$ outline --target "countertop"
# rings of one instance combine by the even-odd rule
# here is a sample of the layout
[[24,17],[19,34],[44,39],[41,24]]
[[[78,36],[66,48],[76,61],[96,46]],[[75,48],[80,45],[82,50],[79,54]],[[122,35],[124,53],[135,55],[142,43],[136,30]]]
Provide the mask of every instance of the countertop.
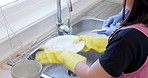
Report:
[[10,69],[11,71],[11,66],[7,65],[7,63],[8,59],[3,60],[5,61],[0,62],[0,78],[12,78],[11,76]]

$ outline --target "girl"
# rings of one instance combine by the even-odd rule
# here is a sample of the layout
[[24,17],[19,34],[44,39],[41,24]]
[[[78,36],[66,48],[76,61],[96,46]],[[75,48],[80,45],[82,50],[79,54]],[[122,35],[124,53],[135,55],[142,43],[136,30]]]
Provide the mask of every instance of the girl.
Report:
[[[75,54],[71,52],[64,51],[50,52],[42,52],[38,55],[36,59],[40,61],[42,64],[45,63],[56,63],[63,64],[74,72],[81,78],[109,78],[113,77],[126,78],[147,78],[148,76],[148,47],[147,49],[148,41],[148,0],[125,0],[125,4],[130,11],[130,15],[129,16],[124,22],[123,20],[122,28],[118,29],[114,33],[110,35],[108,44],[106,48],[106,50],[105,49],[101,49],[101,51],[105,50],[104,52],[100,58],[90,67],[83,62],[82,61],[86,60],[86,59],[77,54]],[[87,43],[85,43],[85,50],[89,51],[87,50],[93,49],[99,52],[100,48],[98,47],[100,40],[95,37],[85,36],[81,36],[75,41],[79,42],[78,41],[82,40]]]
[[[148,76],[148,47],[147,49],[148,41],[148,0],[125,0],[126,5],[129,10],[130,10],[130,14],[128,18],[123,22],[122,27],[122,28],[116,31],[110,36],[108,44],[104,53],[99,60],[98,60],[90,67],[89,67],[85,64],[81,62],[80,62],[76,65],[75,72],[78,75],[82,78],[108,78],[112,77],[127,78],[147,78]],[[84,38],[80,38],[86,42],[93,40],[94,39],[88,40],[87,36],[81,36]]]

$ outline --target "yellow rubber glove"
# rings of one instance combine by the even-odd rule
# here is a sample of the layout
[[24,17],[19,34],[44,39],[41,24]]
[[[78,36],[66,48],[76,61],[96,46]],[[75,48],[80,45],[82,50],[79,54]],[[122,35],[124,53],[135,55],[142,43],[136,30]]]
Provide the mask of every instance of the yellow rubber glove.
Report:
[[56,53],[51,50],[52,48],[47,47],[49,46],[44,45],[40,45],[39,48],[39,50],[42,50],[36,53],[36,60],[37,60],[42,64],[51,64],[52,63],[61,64],[61,63],[57,58],[55,55],[56,54],[60,54],[60,50],[59,49],[57,53],[56,51]]
[[39,51],[36,55],[36,60],[37,60],[42,64],[51,64],[52,63],[61,64],[61,62],[57,59],[58,58],[54,55],[59,53],[60,54],[59,52],[53,53],[55,52],[51,52]]
[[41,49],[45,51],[41,51],[36,54],[36,60],[37,60],[43,64],[49,64],[54,63],[59,64],[63,64],[72,71],[74,72],[75,68],[75,67],[77,64],[77,63],[81,61],[82,62],[86,63],[86,58],[85,57],[70,51],[66,51],[59,49],[55,48],[51,48],[45,45],[41,45],[40,47],[39,45],[39,49]]
[[108,37],[93,37],[85,35],[81,35],[80,37],[73,41],[73,43],[76,43],[82,40],[85,42],[85,46],[82,51],[85,52],[92,50],[91,49],[95,50],[100,53],[104,53],[105,50],[108,43]]
[[80,55],[73,52],[67,51],[63,51],[60,55],[56,54],[57,58],[61,63],[62,61],[62,65],[63,64],[73,72],[75,71],[75,68],[78,62],[82,62],[86,63],[86,58],[85,57]]

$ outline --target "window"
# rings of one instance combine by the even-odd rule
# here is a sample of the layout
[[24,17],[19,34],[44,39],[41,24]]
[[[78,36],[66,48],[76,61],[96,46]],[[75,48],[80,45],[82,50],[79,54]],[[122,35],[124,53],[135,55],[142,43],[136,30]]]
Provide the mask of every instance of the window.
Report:
[[3,6],[11,3],[16,1],[18,0],[0,0],[0,6]]
[[[9,56],[9,55],[22,49],[22,43],[25,49],[26,49],[30,47],[36,42],[36,43],[42,39],[47,35],[50,33],[55,31],[56,29],[55,22],[56,24],[56,0],[2,0],[4,1],[0,6],[3,5],[1,8],[5,17],[11,28],[12,29],[8,28],[9,36],[9,37],[8,38],[8,32],[7,34],[6,26],[4,25],[6,21],[4,21],[3,16],[1,11],[0,13],[0,48],[0,61]],[[63,8],[62,8],[63,10],[66,6],[66,0],[62,0]],[[10,36],[11,40],[8,40]],[[3,1],[1,0],[0,0],[1,3]],[[10,41],[11,41],[11,44],[10,46]],[[75,0],[75,2],[78,1],[76,0]],[[14,30],[12,32],[11,30]],[[13,32],[15,32],[15,34],[13,33]],[[20,41],[22,42],[21,44]],[[19,41],[18,39],[19,37]],[[67,11],[66,12],[67,14]],[[18,36],[15,36],[16,35]]]
[[[41,36],[45,34],[50,30],[52,29],[50,28],[54,26],[48,23],[56,23],[50,21],[51,18],[54,22],[54,17],[49,18],[50,16],[54,15],[56,8],[56,0],[0,0],[0,4],[2,11],[2,12],[0,10],[0,61],[9,56],[9,55],[14,53],[14,51],[16,52],[22,49],[22,43],[23,45],[24,47],[27,46],[27,49],[29,45],[31,47],[33,40],[34,42],[37,38],[37,42],[38,41],[44,37]],[[6,31],[6,24],[5,26],[5,24],[7,19],[7,21],[9,25],[9,29],[8,27]],[[5,19],[4,21],[4,18],[5,15],[6,21]],[[2,13],[4,14],[4,17],[3,15],[2,15]],[[10,42],[10,40],[11,41],[11,45]],[[9,38],[8,36],[9,33]],[[22,42],[21,44],[20,41]],[[14,33],[15,31],[15,35]],[[47,19],[48,18],[48,21]],[[46,21],[43,21],[44,20]],[[11,37],[11,40],[10,39]]]
[[[19,33],[25,30],[31,26],[33,25],[30,25],[36,22],[36,21],[41,19],[45,16],[46,16],[51,12],[55,10],[56,4],[55,6],[56,2],[55,0],[0,0],[1,5],[3,5],[2,8],[2,10],[6,18],[6,19],[11,27],[11,29],[15,32],[19,32]],[[0,25],[0,43],[6,40],[7,40],[8,35],[7,34],[6,29],[4,25],[5,20],[4,22],[2,14],[0,11],[0,18],[1,16],[0,21],[1,22]],[[12,31],[9,30],[9,34],[13,34]],[[2,22],[4,24],[1,24]],[[52,6],[54,7],[51,7]]]
[[[56,13],[56,0],[0,0],[1,4],[6,5],[2,7],[3,12],[11,28],[14,32],[19,33],[24,31],[33,26],[35,26],[32,24],[35,24],[54,14]],[[8,39],[8,37],[6,29],[4,25],[0,23],[0,43]],[[0,11],[0,22],[4,23],[5,21],[4,22],[3,17]],[[65,5],[66,8],[66,0],[62,0],[63,7]],[[13,34],[11,30],[9,30],[9,34]],[[55,22],[50,22],[53,23],[55,24]],[[57,17],[52,17],[55,18]]]

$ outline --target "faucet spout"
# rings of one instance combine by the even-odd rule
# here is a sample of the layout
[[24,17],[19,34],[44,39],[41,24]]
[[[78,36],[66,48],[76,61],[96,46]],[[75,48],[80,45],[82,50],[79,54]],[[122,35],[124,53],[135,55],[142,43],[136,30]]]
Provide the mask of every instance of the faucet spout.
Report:
[[68,6],[69,12],[72,12],[73,11],[72,6],[72,4],[71,0],[67,0],[67,4]]
[[69,8],[68,21],[68,27],[69,29],[68,34],[71,35],[72,33],[71,18],[71,12],[73,11],[72,7],[72,3],[71,0],[67,0],[68,10]]
[[68,12],[68,25],[64,25],[63,21],[62,20],[61,7],[61,0],[57,0],[57,22],[56,23],[57,27],[58,35],[68,34],[71,35],[72,31],[71,22],[70,18],[71,20],[71,12],[73,11],[72,7],[72,3],[71,0],[67,0]]
[[62,25],[63,24],[62,20],[61,11],[61,0],[57,0],[57,23],[58,25]]

